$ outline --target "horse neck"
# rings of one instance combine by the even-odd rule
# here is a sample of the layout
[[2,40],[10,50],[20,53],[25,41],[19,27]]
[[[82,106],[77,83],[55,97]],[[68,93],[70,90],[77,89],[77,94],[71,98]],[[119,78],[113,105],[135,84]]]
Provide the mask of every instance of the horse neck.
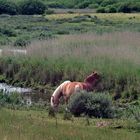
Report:
[[92,90],[92,84],[84,81],[83,85],[83,89],[88,91]]
[[85,79],[84,82],[85,83],[88,85],[93,86],[95,85],[96,81],[96,80]]
[[62,95],[62,90],[61,86],[62,85],[58,86],[52,95],[52,96],[54,99],[54,101],[59,100],[59,99]]
[[61,96],[62,96],[62,92],[64,84],[68,83],[69,82],[71,81],[66,81],[64,82],[56,88],[56,89],[52,95],[51,99],[51,103],[52,107],[57,101],[58,103]]

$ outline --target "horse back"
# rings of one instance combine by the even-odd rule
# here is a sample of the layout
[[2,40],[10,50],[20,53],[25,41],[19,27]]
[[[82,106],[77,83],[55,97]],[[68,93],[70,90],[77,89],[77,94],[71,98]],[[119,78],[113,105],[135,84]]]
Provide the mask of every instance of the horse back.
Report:
[[63,86],[63,90],[62,91],[64,96],[68,96],[67,97],[76,92],[77,92],[81,90],[83,90],[83,83],[79,82],[69,82],[71,83],[67,83]]

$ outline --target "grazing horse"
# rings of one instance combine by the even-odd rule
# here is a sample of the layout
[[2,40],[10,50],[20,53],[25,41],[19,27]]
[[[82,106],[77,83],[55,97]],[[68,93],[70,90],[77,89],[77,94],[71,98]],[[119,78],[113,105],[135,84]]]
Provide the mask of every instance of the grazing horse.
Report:
[[88,91],[92,91],[95,87],[100,78],[100,75],[96,72],[94,72],[88,76],[84,81],[85,82],[76,82],[66,81],[62,83],[62,84],[58,86],[54,92],[51,97],[51,106],[53,109],[57,109],[58,106],[60,101],[60,98],[63,96],[66,103],[68,103],[68,101],[71,95],[75,93],[79,92],[83,90]]

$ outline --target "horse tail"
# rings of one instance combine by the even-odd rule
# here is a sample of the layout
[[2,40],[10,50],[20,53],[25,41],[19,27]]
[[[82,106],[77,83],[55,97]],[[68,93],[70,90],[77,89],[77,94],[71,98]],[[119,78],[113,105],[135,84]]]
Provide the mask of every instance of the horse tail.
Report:
[[56,88],[51,97],[50,103],[52,108],[54,108],[58,106],[59,105],[55,102],[58,102],[61,96],[59,95],[62,93],[62,89],[65,84],[70,82],[71,81],[66,81],[64,82]]

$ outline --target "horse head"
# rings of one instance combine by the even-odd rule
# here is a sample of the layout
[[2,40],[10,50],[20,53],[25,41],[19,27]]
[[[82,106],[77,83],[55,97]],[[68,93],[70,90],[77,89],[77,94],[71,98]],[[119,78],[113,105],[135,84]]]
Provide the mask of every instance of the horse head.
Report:
[[95,84],[99,81],[101,77],[99,73],[97,71],[93,71],[95,72],[91,72],[93,73],[91,74],[85,78],[84,82],[92,85],[95,86]]
[[57,110],[58,104],[59,106],[59,102],[60,100],[59,99],[52,95],[51,98],[51,105],[52,109]]

